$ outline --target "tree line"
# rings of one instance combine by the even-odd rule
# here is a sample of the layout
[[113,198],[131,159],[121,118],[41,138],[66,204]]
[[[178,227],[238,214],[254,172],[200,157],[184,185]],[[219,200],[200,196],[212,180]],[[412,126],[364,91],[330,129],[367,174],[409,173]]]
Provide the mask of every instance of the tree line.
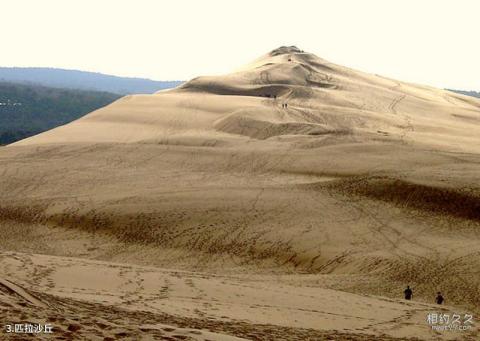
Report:
[[118,99],[121,95],[105,92],[56,88],[37,85],[30,85],[7,82],[0,82],[0,144],[5,145],[70,122],[81,117],[90,112],[107,105]]

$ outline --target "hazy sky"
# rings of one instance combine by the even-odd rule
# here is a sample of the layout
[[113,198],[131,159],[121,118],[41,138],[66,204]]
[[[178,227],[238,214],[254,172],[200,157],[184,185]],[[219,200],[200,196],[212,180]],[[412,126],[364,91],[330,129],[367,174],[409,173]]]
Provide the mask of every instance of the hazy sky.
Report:
[[335,63],[408,81],[443,87],[480,90],[480,0],[429,1],[425,0],[379,1],[321,1],[317,0],[261,1],[238,0],[234,1],[138,0],[57,0],[0,0],[0,66],[46,66],[95,71],[124,76],[137,76],[161,80],[188,79],[200,75],[226,73],[281,45],[295,45]]

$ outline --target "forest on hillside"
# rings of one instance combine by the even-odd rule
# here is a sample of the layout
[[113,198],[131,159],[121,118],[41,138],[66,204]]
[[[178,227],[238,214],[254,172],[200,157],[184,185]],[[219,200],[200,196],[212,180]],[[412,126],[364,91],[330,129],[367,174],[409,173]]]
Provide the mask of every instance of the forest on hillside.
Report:
[[54,88],[37,85],[29,85],[6,82],[0,82],[0,145],[8,144],[73,121],[92,111],[111,103],[122,96],[106,92],[79,90]]

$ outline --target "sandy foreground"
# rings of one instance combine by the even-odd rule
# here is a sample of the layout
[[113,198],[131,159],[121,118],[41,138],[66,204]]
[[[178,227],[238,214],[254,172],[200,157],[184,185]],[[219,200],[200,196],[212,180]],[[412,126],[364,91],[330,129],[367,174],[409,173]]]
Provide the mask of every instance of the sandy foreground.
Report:
[[[218,275],[209,273],[184,271],[89,260],[77,258],[6,252],[2,254],[2,280],[9,279],[2,287],[2,301],[12,306],[2,309],[2,320],[11,321],[22,320],[37,323],[51,323],[54,327],[54,336],[61,336],[94,339],[127,337],[136,338],[140,334],[143,339],[159,338],[169,336],[173,339],[218,340],[269,339],[365,339],[381,336],[386,340],[388,335],[432,339],[436,333],[429,331],[425,324],[427,314],[431,312],[452,313],[451,307],[441,307],[414,301],[410,302],[378,296],[353,294],[321,287],[324,275]],[[445,335],[447,339],[455,339],[459,334],[451,332]]]
[[[0,298],[3,323],[50,323],[54,333],[34,336],[43,339],[142,340],[380,340],[407,339],[434,340],[477,340],[480,302],[480,101],[438,89],[405,83],[341,67],[293,47],[280,47],[230,75],[196,78],[175,89],[151,95],[131,95],[69,124],[0,149]],[[465,331],[435,331],[427,322],[428,314],[473,315],[473,323]],[[5,328],[0,339],[30,339],[30,335],[6,333]],[[414,300],[403,301],[403,291],[408,284],[414,289]],[[447,299],[444,306],[433,305],[437,290]]]

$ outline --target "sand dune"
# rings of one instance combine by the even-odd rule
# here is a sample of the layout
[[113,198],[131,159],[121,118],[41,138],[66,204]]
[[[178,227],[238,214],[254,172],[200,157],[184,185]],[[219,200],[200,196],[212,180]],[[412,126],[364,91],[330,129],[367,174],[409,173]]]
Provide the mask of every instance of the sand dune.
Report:
[[[150,95],[127,96],[72,123],[0,149],[0,222],[2,258],[0,273],[3,285],[1,301],[15,308],[2,311],[6,319],[52,318],[65,337],[160,338],[284,340],[327,339],[478,339],[478,327],[462,332],[434,332],[426,322],[426,315],[440,308],[432,305],[436,292],[441,290],[447,301],[440,311],[480,313],[480,235],[480,100],[442,90],[398,81],[336,65],[293,47],[281,47],[228,75],[196,78],[177,88]],[[53,302],[45,316],[34,310],[28,295]],[[414,287],[414,302],[405,302],[401,297],[406,284]],[[82,318],[60,320],[55,305]],[[11,295],[13,285],[24,290],[24,295]],[[68,329],[69,324],[80,325],[80,335]]]
[[291,47],[275,50],[239,71],[225,76],[207,77],[198,77],[173,90],[161,91],[154,95],[127,96],[104,108],[96,111],[73,123],[16,143],[17,146],[44,143],[91,142],[160,142],[165,139],[197,138],[223,140],[229,140],[230,136],[263,139],[288,135],[300,135],[306,143],[308,136],[345,135],[368,141],[399,142],[424,148],[432,148],[452,151],[477,152],[480,144],[478,131],[480,100],[438,89],[400,82],[375,75],[366,74],[330,63],[309,53]]

